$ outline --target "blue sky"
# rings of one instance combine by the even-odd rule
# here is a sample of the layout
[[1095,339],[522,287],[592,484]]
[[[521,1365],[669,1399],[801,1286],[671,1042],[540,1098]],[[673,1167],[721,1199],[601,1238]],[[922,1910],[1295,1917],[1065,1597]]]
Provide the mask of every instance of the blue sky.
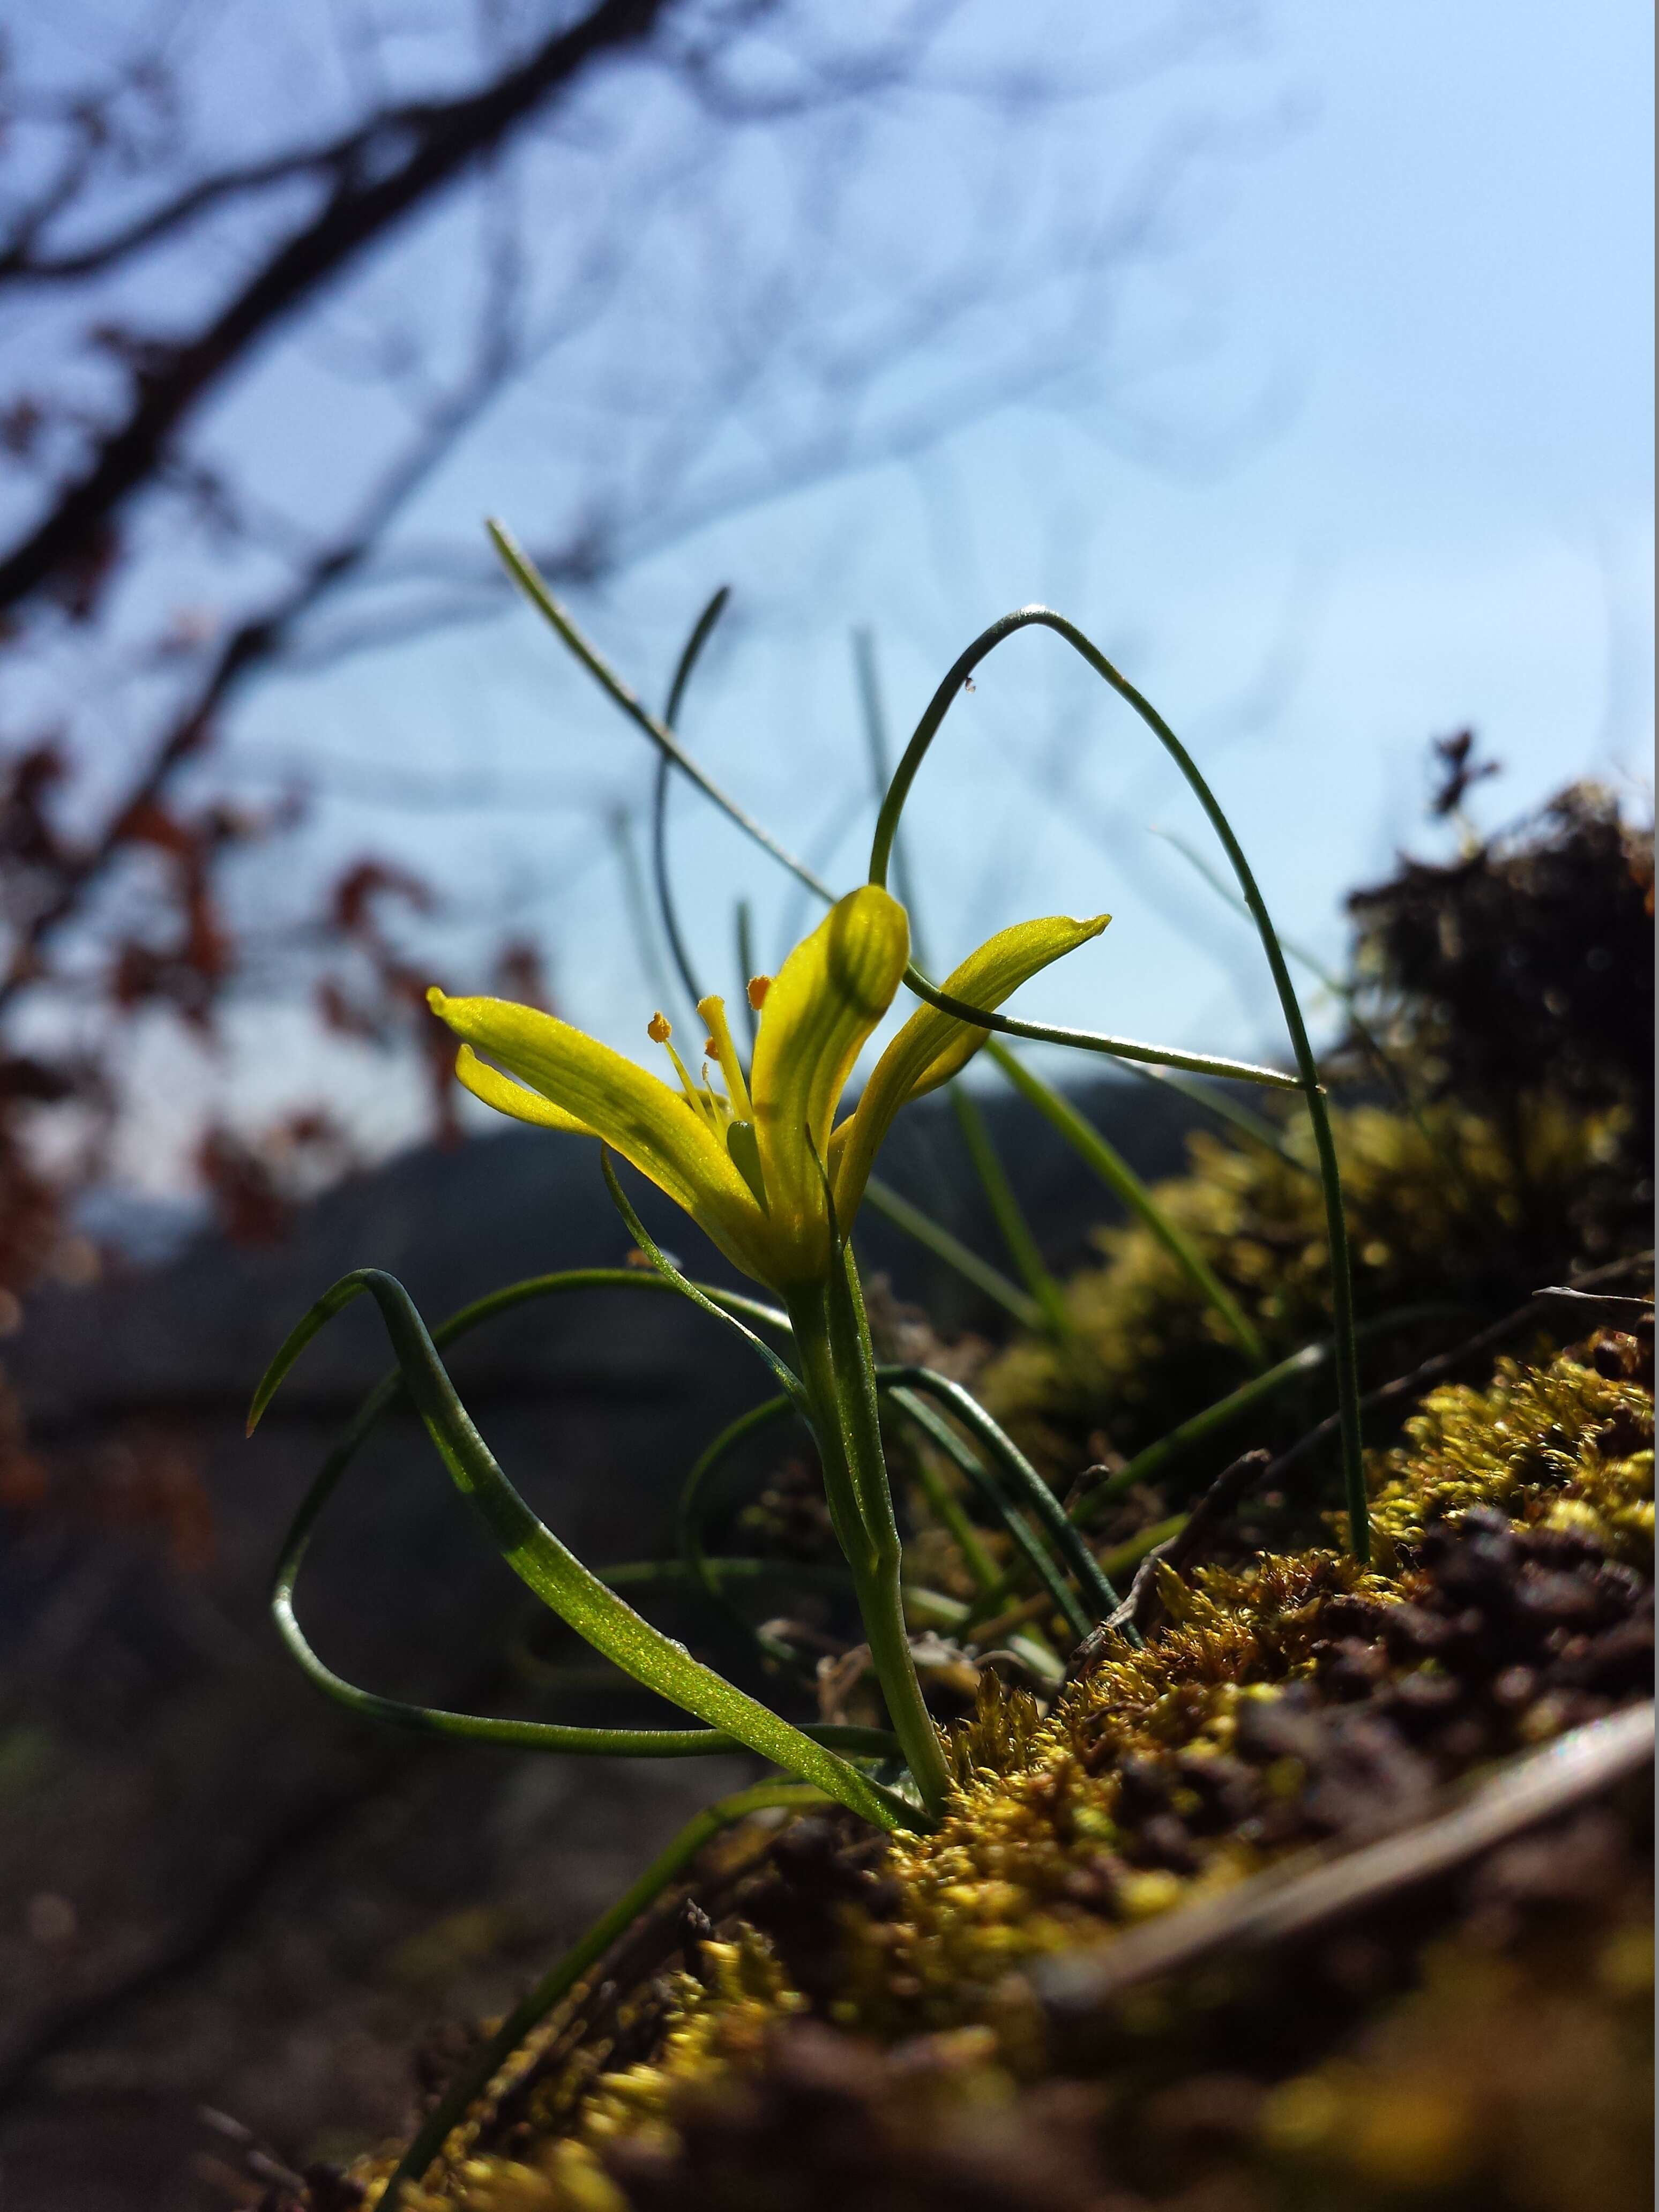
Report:
[[[1426,740],[1470,722],[1506,771],[1480,791],[1479,819],[1510,820],[1578,774],[1648,787],[1651,659],[1651,14],[1638,0],[1340,8],[1285,1],[1252,52],[1206,64],[1240,139],[1182,246],[1145,276],[1139,366],[1106,411],[1010,407],[929,452],[740,514],[629,569],[581,612],[628,670],[656,690],[691,613],[716,581],[732,583],[735,617],[684,720],[688,744],[784,837],[805,849],[864,773],[848,635],[874,627],[891,730],[902,738],[954,653],[990,618],[1036,598],[1072,614],[1161,707],[1212,773],[1284,927],[1340,957],[1343,891],[1385,871],[1399,844],[1446,848],[1421,822]],[[1223,1051],[1277,1049],[1270,996],[1241,931],[1152,827],[1200,835],[1194,807],[1134,724],[1052,641],[1022,637],[957,704],[916,793],[912,836],[930,951],[941,966],[998,924],[1030,911],[1113,911],[1114,925],[1067,976],[1030,988],[1030,1011]],[[628,932],[603,813],[641,799],[648,761],[529,613],[251,698],[232,739],[250,758],[291,743],[295,728],[368,777],[392,760],[579,792],[581,807],[532,817],[514,803],[398,826],[402,844],[447,882],[518,890],[524,919],[548,939],[563,1012],[641,1054],[653,993]],[[711,980],[732,988],[731,902],[754,898],[765,949],[799,908],[733,835],[677,794],[676,855],[690,929]],[[314,1089],[320,1066],[295,1026],[265,1020],[205,1081],[258,1107]],[[392,1141],[419,1109],[371,1062],[337,1054],[326,1079],[375,1142]],[[474,457],[465,492],[514,519],[515,471],[503,454],[494,472]],[[860,875],[867,814],[823,864],[838,882]],[[374,822],[342,800],[322,830],[348,851]]]

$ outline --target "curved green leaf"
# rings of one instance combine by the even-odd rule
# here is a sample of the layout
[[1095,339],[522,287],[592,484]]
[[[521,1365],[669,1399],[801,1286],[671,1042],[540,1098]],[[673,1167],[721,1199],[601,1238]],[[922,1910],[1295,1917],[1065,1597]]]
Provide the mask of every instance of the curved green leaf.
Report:
[[[994,1458],[1015,1492],[1038,1518],[1086,1597],[1097,1609],[1096,1619],[1103,1620],[1117,1609],[1119,1600],[1114,1587],[1055,1495],[997,1422],[961,1384],[924,1366],[899,1366],[878,1369],[878,1381],[925,1392],[949,1411]],[[1095,1622],[1085,1619],[1083,1633],[1087,1634]]]
[[786,1644],[755,1625],[732,1600],[713,1571],[703,1542],[703,1528],[713,1480],[731,1454],[752,1435],[799,1412],[793,1398],[781,1394],[751,1408],[728,1425],[704,1448],[687,1475],[678,1502],[676,1525],[677,1547],[686,1571],[709,1600],[769,1660],[795,1671],[799,1656]]
[[[612,1166],[609,1148],[602,1148],[601,1164],[609,1193],[637,1246],[660,1279],[740,1336],[765,1364],[789,1400],[805,1410],[807,1401],[799,1377],[789,1365],[738,1317],[726,1301],[725,1310],[714,1297],[684,1275],[652,1238],[627,1196]],[[776,1324],[787,1331],[791,1327],[787,1315],[776,1312]]]
[[[1363,1461],[1352,1282],[1342,1188],[1327,1100],[1282,945],[1239,841],[1204,775],[1169,723],[1076,625],[1044,606],[1019,608],[991,625],[959,655],[923,713],[883,801],[872,842],[868,880],[884,885],[902,811],[913,781],[949,708],[981,660],[1009,636],[1034,623],[1054,630],[1131,708],[1178,768],[1221,843],[1259,935],[1279,1000],[1313,1131],[1324,1194],[1330,1254],[1340,1423],[1351,1548],[1362,1561],[1370,1557],[1370,1531]],[[1014,1027],[1001,1017],[979,1017],[969,1008],[962,1016],[1008,1034],[1033,1034],[1079,1045],[1090,1042],[1081,1035]],[[1264,1073],[1211,1064],[1193,1072],[1246,1074],[1246,1079],[1262,1080]],[[1158,1059],[1167,1065],[1193,1066],[1193,1062],[1141,1050],[1124,1056]],[[928,986],[920,993],[937,1006],[939,996]]]
[[[641,1684],[816,1786],[881,1827],[919,1824],[925,1816],[696,1660],[611,1592],[541,1522],[501,1472],[456,1395],[419,1313],[397,1279],[380,1270],[364,1268],[342,1279],[313,1310],[323,1320],[367,1291],[380,1308],[412,1401],[457,1487],[479,1514],[507,1563],[536,1595],[597,1650]],[[255,1405],[264,1406],[293,1358],[287,1346],[262,1384]],[[295,1334],[303,1343],[315,1328]]]
[[894,1377],[897,1370],[878,1370],[878,1385],[903,1417],[950,1459],[1004,1527],[1019,1554],[1042,1583],[1050,1601],[1079,1640],[1089,1633],[1092,1625],[1053,1560],[1000,1483],[934,1410]]

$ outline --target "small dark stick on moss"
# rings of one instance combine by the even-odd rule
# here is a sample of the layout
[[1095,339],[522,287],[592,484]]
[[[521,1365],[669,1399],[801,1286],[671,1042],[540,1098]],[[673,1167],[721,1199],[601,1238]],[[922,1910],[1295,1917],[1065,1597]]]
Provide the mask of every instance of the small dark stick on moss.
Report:
[[1156,1597],[1158,1574],[1161,1565],[1180,1573],[1196,1559],[1221,1521],[1256,1486],[1273,1462],[1268,1451],[1256,1447],[1237,1458],[1212,1483],[1176,1534],[1149,1552],[1139,1565],[1125,1601],[1076,1649],[1068,1665],[1067,1680],[1088,1672],[1101,1656],[1109,1637],[1133,1627],[1145,1633]]

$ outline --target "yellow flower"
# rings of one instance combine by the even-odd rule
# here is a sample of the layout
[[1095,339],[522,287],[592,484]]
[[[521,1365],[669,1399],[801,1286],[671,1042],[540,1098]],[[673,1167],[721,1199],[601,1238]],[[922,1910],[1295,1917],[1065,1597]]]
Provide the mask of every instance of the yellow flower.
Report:
[[[860,1201],[876,1152],[900,1106],[959,1072],[988,1033],[924,1005],[883,1053],[854,1113],[832,1131],[836,1106],[861,1049],[892,1002],[909,957],[905,909],[884,890],[868,884],[842,897],[770,980],[757,977],[750,990],[760,1014],[751,1070],[744,1071],[718,995],[698,1006],[709,1033],[700,1080],[694,1081],[672,1044],[670,1025],[659,1013],[647,1028],[674,1063],[678,1089],[553,1015],[500,1000],[428,994],[434,1011],[463,1039],[457,1078],[487,1104],[532,1124],[601,1138],[679,1204],[742,1271],[781,1291],[825,1279],[831,1259],[826,1171],[843,1231]],[[946,979],[946,992],[992,1008],[1034,972],[1103,930],[1109,916],[1084,921],[1057,918],[1020,924],[993,937]],[[476,1046],[511,1072],[507,1076],[477,1057]],[[716,1063],[725,1091],[710,1081],[708,1060]]]

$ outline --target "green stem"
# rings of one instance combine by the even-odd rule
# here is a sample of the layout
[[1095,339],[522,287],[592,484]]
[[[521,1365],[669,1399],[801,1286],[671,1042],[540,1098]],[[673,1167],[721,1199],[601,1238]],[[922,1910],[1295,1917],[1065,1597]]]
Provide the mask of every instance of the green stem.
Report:
[[[822,1460],[831,1517],[853,1575],[873,1665],[892,1723],[925,1808],[937,1818],[952,1784],[937,1729],[927,1711],[911,1656],[904,1618],[901,1576],[902,1553],[880,1435],[873,1361],[866,1327],[850,1326],[826,1285],[797,1290],[787,1301],[799,1361]],[[843,1248],[842,1261],[858,1322],[864,1316],[852,1255]]]
[[514,2008],[477,2058],[463,2069],[428,2115],[406,2148],[380,2201],[384,2212],[396,2212],[405,2191],[421,2185],[452,2133],[530,2034],[717,1833],[757,1811],[774,1807],[805,1808],[827,1802],[823,1793],[807,1785],[767,1783],[722,1799],[697,1814],[635,1882]]

